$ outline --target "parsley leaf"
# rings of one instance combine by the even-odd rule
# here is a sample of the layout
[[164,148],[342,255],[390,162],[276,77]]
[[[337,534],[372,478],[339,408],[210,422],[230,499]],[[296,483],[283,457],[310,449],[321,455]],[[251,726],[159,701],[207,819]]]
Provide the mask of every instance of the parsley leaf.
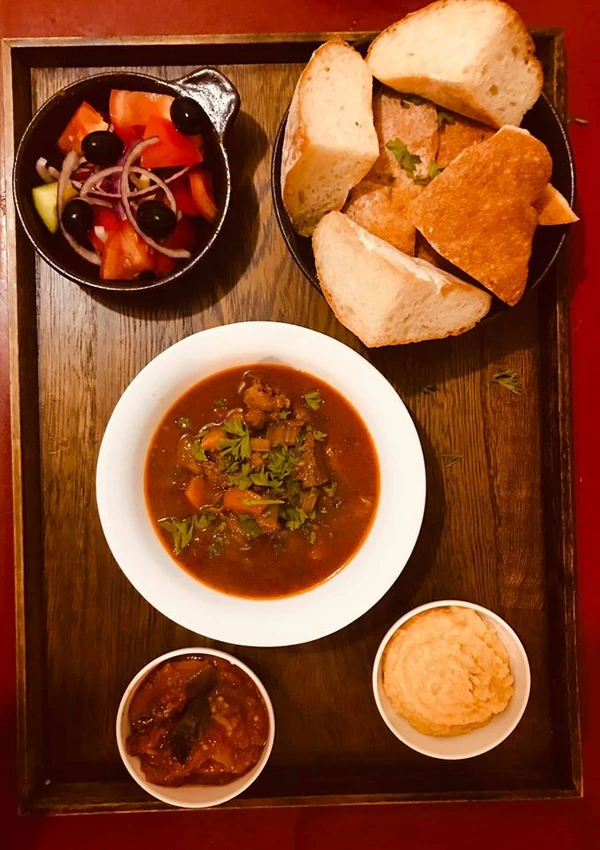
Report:
[[268,506],[269,505],[276,505],[285,504],[284,500],[280,499],[248,499],[243,501],[243,504],[247,506],[260,505]]
[[461,461],[463,456],[459,454],[454,454],[450,453],[448,454],[442,454],[441,457],[445,462],[444,465],[447,468],[452,466]]
[[252,483],[251,468],[249,463],[238,464],[234,463],[228,468],[227,473],[231,485],[237,487],[243,491],[248,489]]
[[298,460],[296,452],[291,448],[287,446],[277,446],[268,453],[266,466],[267,470],[273,479],[283,479],[291,475],[295,468]]
[[455,124],[455,116],[451,113],[438,107],[437,112],[437,125],[439,130],[446,124]]
[[207,461],[207,455],[205,451],[201,445],[201,438],[197,436],[189,446],[189,451],[197,461],[202,462]]
[[315,440],[320,442],[324,441],[327,437],[327,433],[317,430],[313,430],[313,435]]
[[223,423],[223,427],[226,433],[233,436],[220,440],[220,451],[223,456],[230,456],[237,460],[248,460],[251,455],[251,448],[250,435],[246,424],[239,418],[233,418]]
[[328,497],[333,497],[336,491],[337,491],[338,483],[337,481],[333,481],[329,484],[323,485],[323,490]]
[[282,518],[287,529],[293,531],[302,527],[309,518],[307,513],[301,508],[290,505],[280,511]]
[[262,534],[262,530],[256,520],[251,515],[240,515],[238,518],[239,524],[242,531],[246,536],[251,538],[259,536]]
[[315,390],[308,393],[304,394],[304,398],[306,405],[314,411],[318,410],[323,400],[320,394],[319,390]]
[[176,425],[184,430],[192,430],[192,424],[189,418],[185,417],[181,417],[174,421]]
[[225,398],[219,398],[215,400],[214,405],[215,408],[223,408],[227,407],[227,402]]
[[522,386],[517,373],[511,370],[508,370],[503,372],[498,373],[493,376],[492,383],[496,383],[514,394],[519,395],[522,391]]
[[414,183],[418,185],[428,185],[437,175],[441,173],[444,169],[439,167],[435,161],[431,160],[428,167],[427,176],[414,176]]
[[261,487],[269,487],[270,483],[269,476],[267,472],[262,470],[251,474],[250,478],[251,482],[254,486]]
[[425,103],[426,99],[418,95],[414,94],[404,94],[404,92],[401,96],[401,104],[403,108],[408,108],[411,104],[416,105],[421,105]]
[[421,157],[409,151],[407,145],[398,138],[386,142],[386,146],[396,158],[402,169],[406,171],[411,178],[414,178],[417,166],[421,163]]
[[194,515],[180,520],[176,518],[166,518],[158,520],[158,524],[167,532],[171,535],[173,543],[173,550],[175,555],[179,554],[191,543],[196,526],[197,515]]
[[283,410],[279,412],[279,418],[284,420],[288,418],[291,414],[291,411],[287,410]]

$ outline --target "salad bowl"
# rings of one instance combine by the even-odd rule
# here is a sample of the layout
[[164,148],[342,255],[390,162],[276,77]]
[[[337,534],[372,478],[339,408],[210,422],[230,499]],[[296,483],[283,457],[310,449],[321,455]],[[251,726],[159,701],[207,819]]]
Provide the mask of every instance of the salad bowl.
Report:
[[[34,116],[25,130],[17,150],[13,173],[13,194],[18,215],[25,232],[40,255],[62,275],[83,286],[94,289],[124,292],[147,290],[167,285],[179,279],[202,261],[219,235],[228,210],[231,194],[231,178],[229,160],[225,142],[226,134],[239,109],[240,101],[239,94],[231,82],[215,68],[203,67],[175,81],[167,82],[145,74],[133,72],[103,73],[80,80],[62,89],[49,99]],[[52,233],[40,216],[33,199],[33,191],[40,182],[39,161],[46,161],[55,177],[60,171],[63,158],[57,141],[82,104],[88,104],[103,116],[107,115],[112,91],[120,93],[148,93],[190,99],[199,106],[203,164],[210,172],[216,209],[210,221],[200,217],[192,219],[196,235],[188,257],[165,266],[154,274],[144,274],[135,279],[101,279],[98,268],[74,250],[61,230]]]

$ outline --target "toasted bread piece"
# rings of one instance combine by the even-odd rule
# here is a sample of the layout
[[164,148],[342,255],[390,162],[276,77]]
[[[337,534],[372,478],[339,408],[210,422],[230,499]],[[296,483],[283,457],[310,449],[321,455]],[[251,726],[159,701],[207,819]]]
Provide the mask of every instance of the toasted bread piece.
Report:
[[553,163],[544,144],[519,127],[504,127],[487,140],[466,149],[412,202],[407,212],[412,221],[435,250],[456,266],[484,285],[502,300],[511,305],[518,303],[526,286],[532,239],[539,218],[533,205],[549,180]]
[[342,213],[332,212],[322,218],[313,235],[313,246],[318,276],[324,295],[340,322],[353,332],[368,347],[403,344],[459,334],[471,328],[490,311],[491,296],[483,290],[461,281],[424,261],[407,255],[365,230]]
[[454,268],[446,259],[436,252],[419,231],[416,234],[414,255],[418,258],[426,261],[436,267],[453,274]]
[[[379,157],[365,178],[351,191],[343,212],[370,232],[389,242],[397,248],[409,254],[414,254],[415,228],[406,217],[405,208],[422,190],[422,186],[414,182],[414,177],[427,175],[429,164],[436,156],[438,141],[437,110],[432,103],[415,104],[390,91],[376,91],[373,100],[374,121],[379,141]],[[409,151],[420,159],[412,176],[403,168],[398,160],[387,146],[387,142],[400,139]]]
[[574,213],[569,204],[562,194],[552,185],[548,184],[544,189],[539,197],[535,200],[534,205],[538,215],[538,224],[546,226],[571,224],[579,220],[578,216]]
[[365,176],[377,158],[379,150],[372,114],[372,76],[361,55],[340,38],[325,43],[314,52],[298,81],[288,115],[282,153],[281,179],[283,203],[297,232],[309,236],[321,217],[328,211],[341,209],[351,188]]
[[408,202],[417,192],[410,194],[395,189],[394,185],[371,182],[364,178],[351,192],[343,211],[347,216],[373,234],[386,241],[398,249],[410,255],[414,255],[416,228],[406,217],[404,212]]
[[443,124],[439,132],[439,143],[436,161],[440,168],[445,168],[461,153],[470,146],[486,140],[494,134],[494,130],[489,127],[456,114],[451,113],[452,122]]
[[435,105],[429,102],[414,103],[389,90],[380,90],[375,92],[373,99],[373,107],[374,123],[379,143],[379,157],[365,179],[372,181],[389,182],[389,177],[401,178],[404,183],[415,185],[414,180],[401,165],[396,157],[387,146],[388,142],[399,140],[405,144],[410,153],[419,157],[420,161],[416,166],[414,176],[427,176],[429,163],[436,158],[438,147],[438,135],[437,112]]
[[519,125],[524,115],[535,103],[541,93],[543,82],[542,67],[534,55],[535,46],[517,11],[499,0],[439,0],[403,18],[386,29],[372,42],[367,55],[367,62],[374,76],[397,91],[419,94],[450,110],[495,127],[500,127],[506,124]]

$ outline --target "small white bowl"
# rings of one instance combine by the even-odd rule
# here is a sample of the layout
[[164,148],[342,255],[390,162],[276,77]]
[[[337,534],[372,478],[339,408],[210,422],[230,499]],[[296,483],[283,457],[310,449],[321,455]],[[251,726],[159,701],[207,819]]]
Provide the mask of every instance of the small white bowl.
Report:
[[[269,758],[273,746],[275,730],[275,717],[271,701],[265,687],[255,673],[243,663],[229,654],[212,648],[200,647],[191,647],[170,652],[154,659],[138,672],[125,690],[118,709],[116,721],[116,735],[119,752],[125,767],[140,787],[159,800],[173,806],[192,809],[200,809],[219,805],[237,796],[249,787],[257,778],[263,770]],[[269,729],[268,738],[259,761],[250,771],[239,778],[225,785],[185,785],[178,787],[160,786],[147,781],[142,770],[139,757],[128,755],[126,748],[126,742],[131,730],[128,714],[129,705],[135,691],[147,674],[163,662],[169,659],[190,655],[208,655],[224,659],[243,670],[255,684],[265,704],[269,721]]]
[[[420,531],[425,502],[426,480],[424,459],[417,431],[408,411],[393,387],[375,367],[351,348],[328,336],[299,326],[273,322],[247,322],[209,329],[185,338],[155,357],[134,379],[119,400],[106,428],[98,458],[96,485],[98,509],[104,534],[115,560],[140,594],[157,610],[186,629],[232,645],[283,646],[313,641],[343,628],[369,610],[393,586],[409,558]],[[164,547],[147,510],[144,491],[144,469],[149,446],[162,417],[185,392],[204,379],[231,367],[263,363],[283,364],[312,374],[337,390],[355,407],[372,437],[380,464],[380,495],[373,523],[361,546],[346,565],[328,580],[302,593],[275,599],[249,599],[222,593],[201,582],[177,564]]]
[[[374,661],[372,681],[375,700],[379,711],[387,726],[397,738],[417,752],[439,759],[450,760],[465,759],[480,755],[494,748],[507,738],[518,724],[526,708],[530,692],[531,679],[529,662],[522,643],[512,628],[495,613],[474,603],[456,600],[443,600],[425,604],[410,611],[398,620],[388,631],[381,642]],[[384,651],[391,638],[402,625],[418,614],[435,608],[447,606],[470,608],[479,613],[497,632],[508,653],[511,669],[514,679],[514,693],[506,709],[493,717],[487,725],[466,734],[449,737],[430,736],[419,732],[394,710],[383,689],[382,670],[382,659]]]

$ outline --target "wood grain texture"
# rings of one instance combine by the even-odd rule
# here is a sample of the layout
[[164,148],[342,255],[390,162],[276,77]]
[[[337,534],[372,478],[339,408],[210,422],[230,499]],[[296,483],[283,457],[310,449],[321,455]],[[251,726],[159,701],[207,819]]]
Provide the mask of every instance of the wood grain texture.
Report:
[[[126,779],[114,742],[114,715],[123,690],[133,674],[151,658],[169,650],[206,641],[166,620],[135,592],[112,559],[100,529],[94,495],[95,462],[106,422],[123,389],[153,356],[192,332],[230,322],[257,319],[294,322],[330,334],[366,355],[397,389],[414,417],[425,451],[429,492],[422,534],[402,576],[380,603],[358,621],[332,637],[297,647],[261,650],[221,644],[255,669],[271,693],[279,728],[271,761],[261,778],[236,805],[576,796],[581,791],[574,637],[569,373],[564,268],[513,310],[461,338],[369,352],[333,318],[320,294],[305,281],[286,251],[273,214],[270,192],[270,144],[302,67],[319,35],[256,42],[238,39],[93,47],[71,40],[43,47],[15,42],[6,49],[15,108],[7,107],[18,139],[29,114],[65,84],[106,68],[91,65],[96,60],[174,80],[200,64],[217,63],[239,89],[243,107],[228,140],[234,179],[232,206],[222,236],[201,270],[168,291],[126,297],[92,294],[65,280],[36,258],[20,229],[11,243],[16,524],[19,622],[21,806],[28,811],[101,811],[162,808]],[[533,684],[530,704],[517,730],[501,747],[465,765],[434,762],[407,749],[390,735],[376,711],[369,682],[376,646],[391,623],[416,604],[447,597],[479,602],[503,616],[520,634],[530,658]],[[560,33],[537,34],[550,96],[564,109],[563,49]],[[495,373],[513,368],[521,378],[523,393],[516,397],[491,381]],[[462,459],[450,467],[446,456],[455,454]]]

